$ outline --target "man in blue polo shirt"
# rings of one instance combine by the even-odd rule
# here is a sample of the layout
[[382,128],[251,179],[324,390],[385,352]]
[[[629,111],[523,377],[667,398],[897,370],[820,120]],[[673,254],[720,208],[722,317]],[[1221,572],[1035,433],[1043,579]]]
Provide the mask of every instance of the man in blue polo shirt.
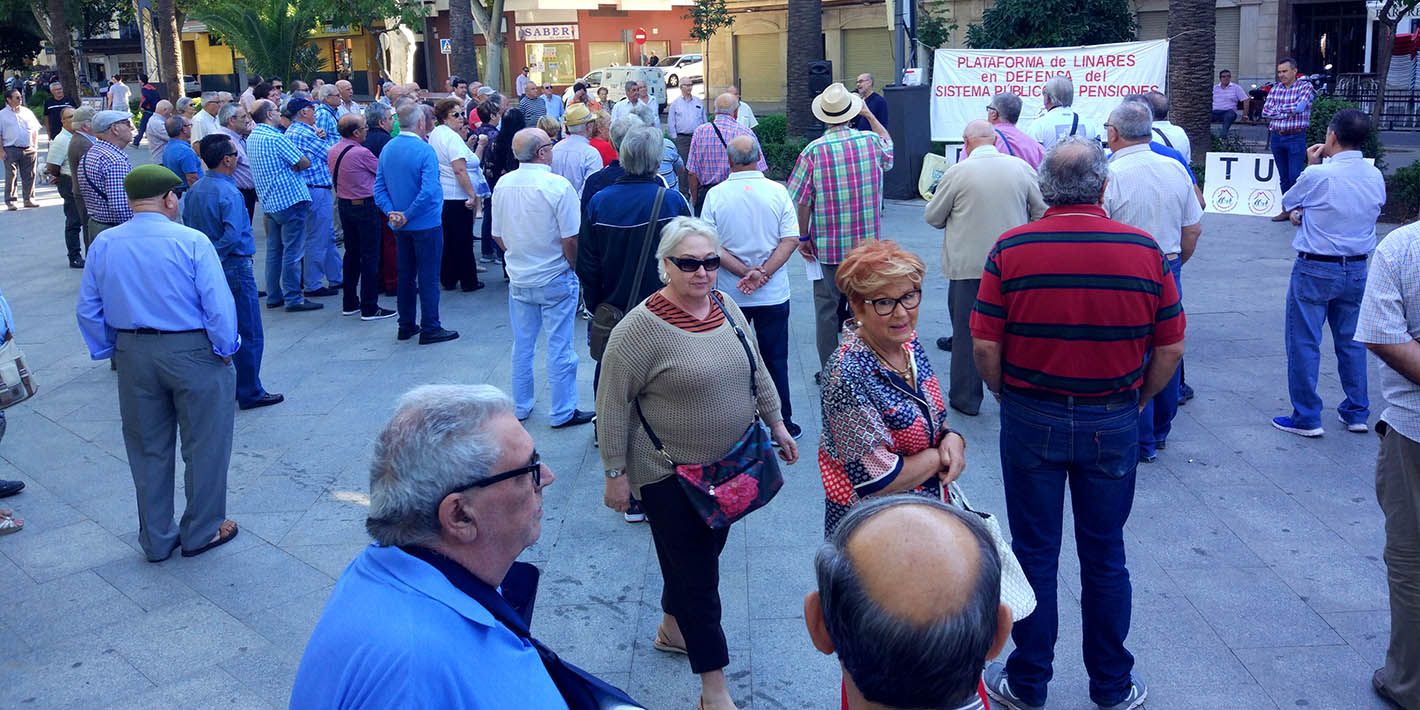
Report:
[[180,116],[173,116],[166,120],[164,128],[170,138],[169,147],[163,151],[161,164],[177,175],[184,183],[173,191],[181,197],[190,186],[198,180],[202,173],[201,162],[191,146],[191,120]]

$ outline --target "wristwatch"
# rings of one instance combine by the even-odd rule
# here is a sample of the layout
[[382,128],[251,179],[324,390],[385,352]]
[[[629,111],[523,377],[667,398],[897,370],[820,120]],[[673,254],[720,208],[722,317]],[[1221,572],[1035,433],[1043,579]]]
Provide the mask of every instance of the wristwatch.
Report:
[[608,479],[613,479],[621,477],[624,475],[624,471],[620,469],[606,469],[604,472],[605,477]]

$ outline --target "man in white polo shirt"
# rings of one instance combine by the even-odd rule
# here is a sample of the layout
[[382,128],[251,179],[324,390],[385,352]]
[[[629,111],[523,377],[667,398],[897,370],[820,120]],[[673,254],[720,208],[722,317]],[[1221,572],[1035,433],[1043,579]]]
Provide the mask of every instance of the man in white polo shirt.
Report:
[[710,189],[703,204],[701,218],[715,226],[722,241],[722,268],[719,272],[717,288],[732,296],[754,328],[759,350],[779,394],[786,428],[796,440],[802,433],[801,427],[793,422],[788,379],[790,285],[783,268],[796,247],[799,231],[797,208],[783,185],[768,179],[757,167],[761,157],[760,145],[752,135],[740,135],[729,140],[727,150],[731,171],[728,178]]

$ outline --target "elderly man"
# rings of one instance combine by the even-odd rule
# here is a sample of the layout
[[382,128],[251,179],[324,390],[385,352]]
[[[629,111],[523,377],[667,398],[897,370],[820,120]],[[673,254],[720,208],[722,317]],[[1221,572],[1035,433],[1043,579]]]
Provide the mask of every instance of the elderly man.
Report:
[[565,112],[565,108],[562,97],[554,91],[552,84],[547,83],[542,86],[542,99],[545,104],[546,115],[561,120]]
[[145,133],[149,140],[148,144],[153,162],[160,164],[163,152],[168,141],[165,125],[168,118],[174,115],[174,104],[165,99],[158,101],[149,123],[154,126],[154,130],[150,130]]
[[211,241],[219,257],[223,273],[236,307],[237,331],[240,337],[240,348],[231,356],[236,372],[235,398],[240,409],[245,410],[274,405],[285,400],[281,394],[267,392],[259,379],[264,340],[258,293],[254,277],[253,261],[256,249],[249,216],[241,193],[234,179],[239,154],[233,141],[225,134],[215,133],[198,142],[208,172],[190,188],[181,203],[183,224],[204,233]]
[[1063,137],[1080,136],[1090,140],[1098,140],[1098,132],[1095,126],[1091,125],[1072,109],[1074,90],[1072,81],[1066,76],[1057,76],[1048,80],[1043,87],[1043,101],[1046,113],[1033,121],[1029,129],[1029,135],[1047,150]]
[[302,312],[322,309],[324,305],[305,300],[301,280],[301,266],[305,251],[306,223],[310,209],[311,194],[300,174],[311,167],[312,161],[279,130],[279,112],[275,104],[267,99],[254,102],[251,116],[254,124],[247,141],[247,153],[251,163],[253,182],[265,214],[265,231],[267,240],[265,279],[268,308],[285,307],[288,312]]
[[853,710],[948,708],[956,710],[988,710],[979,688],[979,669],[1003,648],[1011,627],[1011,612],[1000,600],[1001,561],[989,534],[976,516],[933,500],[911,495],[872,498],[853,507],[815,556],[818,589],[804,599],[804,616],[814,647],[824,654],[837,654],[843,670],[846,708]]
[[396,236],[398,255],[398,340],[403,341],[418,335],[420,345],[450,341],[459,337],[459,332],[443,328],[439,316],[439,272],[443,241],[441,221],[443,195],[439,180],[438,160],[433,148],[424,140],[432,128],[432,122],[418,103],[401,106],[398,115],[404,130],[381,151],[373,191],[374,199]]
[[997,139],[995,145],[998,152],[1022,159],[1033,169],[1037,168],[1043,158],[1044,151],[1038,142],[1016,126],[1023,106],[1019,97],[1011,92],[994,95],[986,110],[987,120],[995,132]]
[[[515,559],[540,537],[544,489],[557,479],[541,461],[532,439],[514,417],[508,396],[488,385],[429,385],[405,394],[377,441],[371,467],[368,530],[376,542],[358,555],[335,586],[308,644],[294,682],[290,705],[315,710],[363,705],[373,707],[560,708],[577,696],[559,691],[559,682],[574,686],[593,684],[628,707],[640,707],[624,694],[562,661],[529,635],[527,619],[518,611],[529,604],[537,570]],[[478,672],[469,672],[468,659],[477,659]]]
[[48,137],[52,143],[64,129],[62,123],[62,113],[66,108],[77,109],[79,104],[75,99],[66,97],[62,83],[55,81],[48,86],[52,97],[45,101],[43,111]]
[[[1081,565],[1084,663],[1090,679],[1090,699],[1105,710],[1126,710],[1140,706],[1148,694],[1144,682],[1132,674],[1133,658],[1125,647],[1132,603],[1122,530],[1133,504],[1137,463],[1138,407],[1166,387],[1182,355],[1185,321],[1175,284],[1158,243],[1145,232],[1109,219],[1099,204],[1109,176],[1104,153],[1095,141],[1078,136],[1063,138],[1049,150],[1040,168],[1041,192],[1049,208],[1043,218],[1004,233],[989,254],[971,324],[978,369],[991,392],[1001,398],[1001,454],[1005,498],[1015,552],[1038,601],[1034,613],[1017,623],[1012,634],[1016,647],[1005,664],[991,663],[984,672],[988,694],[1009,709],[1020,710],[1045,706],[1058,629],[1057,578],[1065,487],[1070,488]],[[1137,324],[1138,328],[1120,330],[1118,323]]]
[[[857,76],[856,81],[856,91],[862,98],[869,111],[875,115],[883,126],[889,126],[889,109],[885,98],[875,91],[875,79],[871,73],[864,73]],[[853,126],[856,130],[865,131],[871,130],[871,126],[866,119],[859,117],[854,122]]]
[[[162,166],[144,165],[127,174],[122,184],[135,216],[104,233],[94,244],[83,276],[76,314],[81,334],[94,361],[112,358],[117,364],[118,398],[126,451],[136,491],[139,520],[138,542],[149,562],[162,562],[181,546],[183,557],[196,556],[236,538],[237,524],[225,518],[227,475],[233,437],[235,382],[231,358],[240,346],[235,307],[216,251],[206,235],[177,223],[179,202],[174,192],[182,180]],[[179,427],[181,431],[186,504],[180,525],[174,525],[174,460]]]
[[339,89],[335,84],[327,84],[322,86],[314,92],[314,100],[318,103],[314,106],[317,132],[327,143],[327,149],[339,140],[338,123],[342,101]]
[[340,293],[341,258],[335,242],[332,220],[334,205],[330,170],[326,160],[329,147],[333,141],[327,141],[316,126],[316,104],[308,99],[297,97],[288,101],[284,113],[293,122],[284,135],[310,162],[310,166],[299,174],[311,196],[305,224],[305,238],[303,291],[307,298],[327,297]]
[[581,208],[584,216],[593,197],[602,190],[610,186],[626,174],[620,159],[621,144],[627,134],[635,128],[646,127],[646,123],[634,114],[612,121],[609,131],[609,141],[619,156],[597,172],[587,177],[581,195]]
[[374,103],[364,109],[364,117],[367,129],[366,138],[362,144],[378,158],[384,146],[393,138],[391,132],[394,125],[395,118],[392,110],[383,104]]
[[192,123],[191,137],[188,142],[195,145],[205,136],[216,132],[220,125],[218,115],[222,107],[231,103],[231,94],[226,92],[213,92],[204,99],[201,108],[193,118]]
[[[818,263],[823,277],[814,281],[814,293],[818,366],[823,367],[837,346],[840,327],[850,313],[835,281],[836,269],[848,252],[865,240],[878,239],[881,211],[883,174],[893,166],[893,144],[888,132],[857,95],[848,91],[841,83],[833,83],[814,99],[811,108],[815,116],[827,126],[824,135],[808,144],[798,159],[787,186],[798,207],[800,251],[805,258]],[[872,132],[855,131],[849,124],[861,115],[872,125]],[[822,374],[815,374],[816,383]]]
[[352,114],[363,115],[363,107],[353,99],[353,85],[349,80],[342,79],[335,81],[334,85],[337,90],[340,103],[337,108],[337,118]]
[[1297,253],[1286,298],[1286,344],[1291,415],[1272,418],[1277,429],[1308,437],[1322,436],[1322,398],[1316,393],[1323,325],[1329,323],[1337,361],[1338,374],[1345,396],[1338,408],[1339,422],[1350,432],[1368,431],[1369,405],[1364,345],[1354,339],[1367,273],[1366,260],[1376,244],[1375,223],[1386,200],[1385,181],[1379,170],[1365,161],[1360,151],[1372,128],[1367,115],[1353,108],[1337,112],[1329,126],[1325,143],[1312,146],[1307,152],[1308,165],[1292,188],[1283,195],[1282,203],[1297,228],[1292,244]]
[[536,125],[537,120],[547,114],[547,104],[541,98],[541,87],[532,81],[525,86],[525,91],[518,103],[518,108],[522,109],[526,122],[530,125]]
[[39,207],[33,200],[34,194],[35,168],[39,138],[40,123],[29,108],[23,104],[23,93],[18,89],[11,89],[5,92],[6,106],[0,110],[0,143],[4,143],[5,197],[7,210],[15,211],[16,185],[20,185],[20,194],[25,207]]
[[978,415],[983,398],[983,384],[974,362],[970,319],[980,285],[981,268],[997,236],[1042,216],[1046,209],[1033,169],[1023,160],[998,151],[996,144],[1000,137],[986,120],[970,121],[963,131],[964,158],[944,173],[924,214],[925,222],[943,231],[942,266],[948,282],[948,309],[953,335],[949,338],[938,338],[938,347],[952,352],[948,401],[952,408],[971,417]]
[[679,85],[680,95],[670,102],[667,111],[667,129],[683,162],[688,160],[689,154],[694,133],[699,126],[707,122],[706,113],[703,102],[692,94],[693,84],[686,82]]
[[[738,99],[727,92],[716,97],[714,104],[715,115],[713,121],[699,125],[693,132],[686,162],[687,188],[686,195],[692,199],[696,214],[701,212],[702,205],[709,190],[729,177],[731,167],[727,155],[729,141],[738,136],[756,137],[754,133],[737,122],[736,116],[740,106]],[[756,168],[761,171],[767,170],[767,164],[761,156]]]
[[[505,252],[505,264],[509,279],[509,319],[513,332],[512,375],[516,417],[525,421],[534,406],[534,359],[539,333],[547,327],[546,373],[551,385],[550,420],[554,429],[592,422],[594,414],[577,409],[577,355],[572,338],[579,299],[579,284],[574,268],[577,258],[577,239],[581,225],[578,193],[570,182],[551,167],[556,160],[551,139],[539,128],[524,128],[513,136],[512,149],[521,166],[500,178],[494,193],[491,235]],[[587,111],[581,104],[573,106],[573,111]]]
[[795,250],[800,232],[796,207],[783,186],[765,177],[758,165],[762,157],[759,144],[753,136],[739,135],[729,141],[726,152],[732,170],[727,179],[708,192],[700,217],[715,227],[721,239],[722,267],[717,276],[719,290],[731,295],[753,327],[759,351],[779,395],[785,426],[795,439],[802,435],[802,428],[792,421],[792,409],[788,376],[790,289],[789,279],[783,268]]
[[246,139],[252,129],[252,122],[248,111],[240,102],[230,102],[222,108],[218,115],[219,127],[215,134],[228,136],[237,152],[237,163],[232,176],[243,198],[249,219],[254,219],[254,209],[257,198],[251,167],[246,151]]
[[75,178],[88,213],[87,238],[91,244],[103,231],[127,221],[133,215],[123,190],[124,179],[133,168],[123,149],[128,146],[134,131],[131,121],[131,113],[106,110],[97,113],[91,121],[95,142],[75,167]]
[[576,104],[567,110],[565,125],[567,136],[551,148],[550,163],[552,172],[568,181],[574,190],[574,194],[580,196],[588,176],[602,170],[602,161],[599,153],[589,142],[587,136],[597,117],[583,104]]
[[1154,91],[1143,94],[1153,113],[1152,131],[1154,139],[1166,146],[1179,152],[1186,163],[1191,164],[1192,160],[1191,144],[1185,130],[1171,123],[1168,119],[1170,103],[1167,97],[1161,92]]
[[[1196,197],[1191,179],[1183,167],[1176,161],[1152,151],[1149,145],[1152,139],[1150,106],[1126,100],[1111,112],[1106,130],[1108,146],[1113,153],[1110,160],[1110,176],[1102,204],[1112,220],[1134,227],[1152,236],[1165,255],[1173,283],[1182,300],[1181,268],[1194,252],[1201,233],[1202,209]],[[1176,370],[1162,390],[1145,404],[1139,419],[1139,460],[1150,463],[1156,460],[1157,451],[1165,447],[1179,405],[1179,374]]]
[[740,91],[737,86],[732,85],[726,88],[726,92],[734,96],[736,100],[740,102],[736,117],[737,122],[744,127],[751,130],[757,126],[759,122],[755,116],[751,105],[741,99]]
[[181,116],[174,116],[167,119],[165,128],[170,140],[164,151],[161,164],[182,179],[183,183],[175,191],[181,199],[189,186],[198,180],[202,173],[201,161],[194,150],[190,139],[194,122]]
[[395,316],[396,312],[382,308],[378,304],[382,217],[373,200],[373,185],[378,167],[378,158],[362,144],[368,132],[365,118],[358,114],[348,114],[339,120],[338,131],[342,139],[329,149],[327,154],[340,216],[346,237],[343,277],[344,289],[342,315],[359,315],[362,321],[381,320]]
[[[1309,157],[1309,150],[1306,145],[1306,135],[1310,122],[1311,103],[1315,97],[1312,85],[1307,81],[1298,81],[1298,66],[1295,59],[1286,58],[1278,62],[1276,69],[1277,82],[1268,94],[1261,113],[1269,122],[1269,144],[1279,177],[1281,190],[1285,193],[1293,187]],[[1272,221],[1285,221],[1290,217],[1286,207]]]
[[74,193],[72,172],[68,159],[68,147],[73,138],[73,121],[76,109],[66,107],[61,115],[62,127],[58,134],[51,140],[46,157],[46,170],[55,184],[62,199],[65,218],[64,236],[68,257],[69,268],[82,269],[85,263],[81,253],[81,240],[82,218]]
[[88,222],[89,216],[80,185],[77,181],[79,165],[96,140],[92,131],[92,120],[98,111],[95,107],[85,105],[76,110],[71,121],[71,136],[67,146],[65,161],[74,180],[72,190],[82,230],[82,242],[86,252],[94,237],[88,232]]
[[[367,130],[363,144],[377,159],[392,138],[391,132],[394,128],[395,118],[393,111],[387,106],[377,101],[365,107],[364,114]],[[381,236],[379,281],[382,293],[387,296],[395,296],[397,292],[398,273],[397,268],[397,248],[394,233],[382,214],[381,219]]]

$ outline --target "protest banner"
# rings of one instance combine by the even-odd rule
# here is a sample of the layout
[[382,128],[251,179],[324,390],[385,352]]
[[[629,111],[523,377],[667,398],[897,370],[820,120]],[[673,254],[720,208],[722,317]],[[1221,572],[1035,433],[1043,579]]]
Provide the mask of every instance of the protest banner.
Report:
[[1165,91],[1169,40],[1058,48],[1011,50],[987,49],[936,49],[930,110],[933,141],[959,140],[968,121],[986,118],[985,108],[994,94],[1009,92],[1021,97],[1023,107],[1018,126],[1025,131],[1036,117],[1044,113],[1042,95],[1044,83],[1057,75],[1070,78],[1075,88],[1073,109],[1100,132],[1109,112],[1128,94]]
[[[1205,180],[1205,212],[1272,217],[1282,211],[1280,181],[1272,155],[1262,153],[1221,153],[1209,152],[1206,157]],[[1373,165],[1374,159],[1366,159]]]

